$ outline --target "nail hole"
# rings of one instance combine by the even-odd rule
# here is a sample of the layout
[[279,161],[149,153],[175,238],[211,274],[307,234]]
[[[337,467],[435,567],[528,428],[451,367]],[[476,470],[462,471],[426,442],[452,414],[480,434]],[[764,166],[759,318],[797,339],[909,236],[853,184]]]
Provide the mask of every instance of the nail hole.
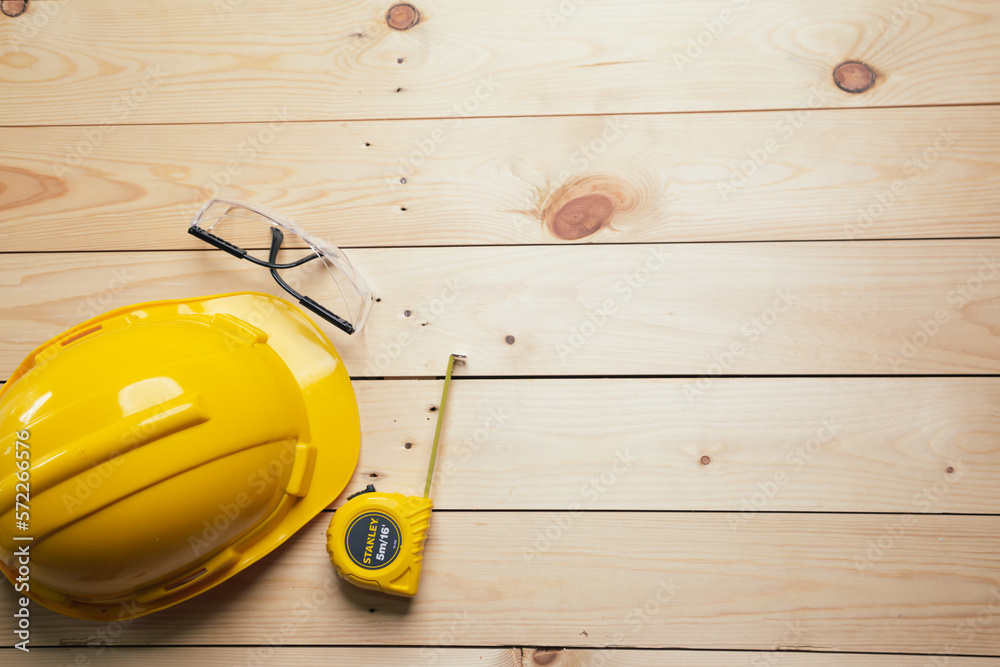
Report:
[[948,466],[950,467],[947,467],[945,472],[948,474],[952,474],[954,472],[954,468],[952,466]]
[[711,459],[709,456],[705,455],[700,458],[700,461],[701,465],[705,466],[710,464],[711,463]]
[[400,31],[409,29],[418,24],[420,20],[420,15],[417,9],[413,5],[406,3],[401,3],[393,6],[389,9],[386,15],[386,20],[389,27]]
[[505,339],[506,343],[510,345],[514,344],[516,338],[512,335],[507,335]]
[[378,478],[379,475],[376,473],[372,473],[368,476],[371,478]]
[[400,211],[404,211],[403,212],[407,211],[407,208],[405,207],[400,207]]
[[876,74],[867,64],[857,61],[846,61],[835,68],[833,75],[835,83],[840,89],[853,94],[861,93],[871,88],[876,80]]
[[378,303],[379,302],[381,302],[381,298],[378,298],[378,297],[374,300]]
[[367,142],[363,145],[365,145],[365,147],[371,147],[371,143]]
[[375,608],[371,608],[367,611],[369,611],[369,613],[376,613],[376,609]]
[[409,310],[404,310],[403,313],[405,317],[410,317],[412,314],[413,313]]
[[429,412],[435,412],[438,410],[438,406],[434,405],[433,405],[428,408]]
[[395,91],[397,93],[401,92],[403,90],[402,87],[398,87]]
[[402,62],[403,64],[404,60],[401,56],[400,58],[397,58],[397,63],[401,64]]
[[407,441],[404,445],[404,448],[407,449],[411,449],[413,444],[414,443],[408,442]]
[[405,184],[407,183],[407,179],[404,177],[399,179],[401,184]]

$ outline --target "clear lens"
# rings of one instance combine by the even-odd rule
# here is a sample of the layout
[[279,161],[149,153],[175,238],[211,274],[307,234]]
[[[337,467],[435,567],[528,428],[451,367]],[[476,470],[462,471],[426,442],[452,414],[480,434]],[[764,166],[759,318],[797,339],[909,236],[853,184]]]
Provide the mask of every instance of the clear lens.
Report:
[[374,295],[362,276],[356,271],[343,251],[322,239],[310,235],[286,217],[262,207],[221,200],[211,200],[200,210],[191,224],[246,250],[258,260],[270,261],[270,249],[272,242],[272,228],[280,228],[283,237],[280,251],[274,261],[285,265],[312,257],[298,266],[278,270],[278,274],[290,287],[303,296],[307,296],[350,322],[358,332],[362,329],[374,302]]

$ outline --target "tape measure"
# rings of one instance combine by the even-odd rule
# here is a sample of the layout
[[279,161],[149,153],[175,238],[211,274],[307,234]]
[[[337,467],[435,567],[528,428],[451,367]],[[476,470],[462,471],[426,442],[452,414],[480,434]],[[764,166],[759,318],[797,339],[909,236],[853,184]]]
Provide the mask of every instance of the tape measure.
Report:
[[465,360],[465,355],[451,354],[449,359],[423,496],[406,496],[401,493],[378,493],[373,485],[349,497],[347,502],[335,512],[327,533],[327,548],[332,562],[340,576],[359,587],[395,595],[411,597],[417,593],[422,564],[422,554],[433,506],[429,494],[434,472],[448,392],[454,364]]

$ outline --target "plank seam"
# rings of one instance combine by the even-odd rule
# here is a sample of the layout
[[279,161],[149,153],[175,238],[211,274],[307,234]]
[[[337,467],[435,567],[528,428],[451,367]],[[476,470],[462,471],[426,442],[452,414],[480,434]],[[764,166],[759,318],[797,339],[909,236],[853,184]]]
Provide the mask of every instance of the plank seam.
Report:
[[[516,644],[495,644],[491,645],[471,644],[323,644],[287,644],[280,647],[288,650],[333,648],[356,649],[377,649],[382,648],[401,649],[484,650],[515,650],[519,649],[546,650],[565,650],[607,651],[620,650],[657,652],[707,652],[744,654],[749,653],[783,653],[858,656],[864,655],[881,656],[978,658],[1000,658],[1000,654],[952,653],[855,651],[793,648],[760,649],[746,648],[660,647],[617,645],[575,645],[567,646]],[[227,648],[240,649],[273,646],[268,644],[111,644],[99,646],[105,649],[144,649],[153,650],[195,648],[199,649],[214,648]],[[80,643],[57,646],[49,645],[32,646],[32,650],[47,651],[77,650],[83,647],[99,647],[94,645]],[[11,646],[1,646],[0,650],[16,650]]]
[[[607,246],[655,246],[766,244],[864,243],[877,242],[883,243],[1000,240],[1000,236],[971,236],[943,237],[909,237],[897,238],[889,237],[852,239],[848,241],[843,238],[813,239],[758,239],[703,241],[692,240],[684,241],[630,241],[590,243],[458,244],[402,245],[373,245],[369,246],[339,245],[341,249],[356,250],[414,250],[437,249],[488,248],[537,248],[552,249],[562,247],[584,247],[601,248]],[[0,255],[92,254],[99,253],[155,253],[166,252],[205,253],[218,252],[214,249],[177,247],[171,248],[103,249],[75,250],[32,250],[0,251]],[[268,248],[246,246],[247,250],[264,251]]]
[[[705,114],[782,113],[789,112],[817,112],[876,109],[896,110],[905,109],[975,108],[986,107],[1000,107],[1000,102],[971,102],[967,103],[950,103],[895,105],[853,105],[822,107],[797,107],[660,111],[613,113],[609,112],[550,114],[496,115],[462,116],[463,120],[499,120],[553,118],[636,117],[688,115]],[[422,117],[341,118],[301,119],[284,120],[285,123],[369,123],[425,121],[454,121],[454,116],[426,116]],[[206,126],[227,125],[251,125],[267,123],[271,118],[251,121],[149,122],[119,123],[112,127],[132,127],[155,126],[166,127],[202,125]],[[101,123],[72,123],[68,124],[0,125],[0,129],[51,128],[87,128],[101,126]]]

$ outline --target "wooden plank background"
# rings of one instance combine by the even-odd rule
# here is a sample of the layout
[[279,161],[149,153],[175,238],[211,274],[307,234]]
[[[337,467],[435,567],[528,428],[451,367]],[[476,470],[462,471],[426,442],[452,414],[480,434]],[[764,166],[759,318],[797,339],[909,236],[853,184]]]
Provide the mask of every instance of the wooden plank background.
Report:
[[[508,2],[495,6],[452,0],[414,0],[421,21],[402,32],[386,25],[386,1],[147,0],[31,0],[22,15],[0,17],[0,379],[40,342],[105,310],[146,300],[245,290],[281,293],[265,272],[198,244],[183,229],[204,199],[221,196],[271,205],[347,251],[380,296],[364,334],[349,337],[326,327],[353,377],[364,429],[361,460],[345,495],[365,484],[412,493],[421,485],[447,353],[467,353],[452,390],[434,493],[436,508],[419,597],[409,602],[354,589],[334,576],[323,545],[330,509],[262,562],[196,599],[152,616],[106,625],[71,620],[32,606],[32,653],[13,651],[13,592],[0,594],[0,660],[7,664],[166,664],[603,665],[1000,666],[1000,236],[997,232],[1000,171],[1000,5],[989,0],[740,0]],[[872,89],[853,95],[835,85],[833,71],[842,61],[864,61],[877,76]]]
[[[770,650],[788,647],[823,651],[940,652],[944,640],[955,647],[947,653],[988,655],[1000,639],[1000,627],[976,619],[1000,597],[1000,520],[995,516],[929,516],[905,525],[903,515],[762,514],[735,532],[723,515],[692,513],[536,512],[438,512],[426,549],[420,595],[411,601],[362,590],[340,580],[330,566],[325,550],[329,512],[309,524],[280,552],[199,597],[196,603],[179,606],[122,624],[120,641],[130,644],[361,644],[434,646],[451,625],[455,643],[474,646],[503,645],[514,635],[528,646],[627,646]],[[95,633],[120,630],[39,610],[33,617],[33,642],[46,645],[87,644]],[[12,616],[13,598],[3,599],[3,617]]]
[[[627,6],[606,2],[512,0],[484,11],[479,5],[455,0],[421,0],[421,22],[406,32],[389,29],[384,17],[391,3],[356,0],[348,3],[299,0],[292,6],[261,0],[176,0],[135,5],[114,0],[40,0],[34,9],[40,29],[4,20],[0,40],[19,49],[4,63],[5,94],[20,102],[5,111],[5,125],[262,121],[286,106],[291,120],[557,115],[994,103],[1000,101],[1000,84],[993,64],[1000,58],[998,6],[989,0],[920,1],[792,0],[688,0],[672,4],[668,12],[658,0],[633,0]],[[843,60],[862,60],[883,74],[878,85],[861,97],[830,86],[832,69]]]
[[[325,325],[355,376],[437,376],[448,353],[461,352],[471,356],[464,373],[479,376],[600,375],[692,375],[706,382],[719,375],[996,373],[1000,366],[1000,240],[977,240],[740,244],[618,245],[380,249],[355,250],[350,254],[359,269],[372,275],[372,286],[382,300],[374,306],[366,334],[350,338]],[[283,294],[267,272],[217,251],[10,254],[0,270],[0,285],[11,287],[0,312],[9,334],[0,344],[0,364],[9,373],[34,346],[90,315],[131,303],[199,294],[252,290]],[[335,298],[335,285],[310,295],[319,300]]]
[[[118,127],[111,131],[73,127],[30,127],[0,132],[3,178],[14,186],[0,193],[0,232],[9,251],[26,251],[44,245],[52,250],[195,249],[200,243],[181,232],[203,201],[214,196],[261,202],[286,213],[315,233],[342,246],[479,245],[522,243],[825,240],[896,238],[982,237],[995,235],[994,214],[1000,204],[1000,125],[993,107],[948,107],[931,109],[869,109],[666,115],[350,122],[342,124],[274,122],[183,126],[145,125]],[[594,215],[572,226],[557,215],[562,205],[587,194],[600,194],[616,205],[611,216]]]
[[[792,667],[854,667],[862,665],[873,667],[910,667],[913,657],[861,655],[810,655],[785,651],[744,653],[712,651],[647,651],[624,649],[505,649],[393,648],[290,647],[276,654],[292,664],[308,667],[321,667],[332,664],[379,664],[388,667],[411,667],[416,664],[432,664],[447,667],[463,667],[473,664],[485,667],[626,667],[644,667],[658,665],[686,665],[692,667],[743,667],[752,659],[763,665],[771,663]],[[140,661],[150,667],[165,667],[192,662],[209,667],[230,666],[270,658],[275,654],[243,648],[200,647],[159,649],[121,648],[101,655],[101,664],[110,667],[130,666]],[[77,648],[55,648],[40,651],[24,664],[44,665],[69,664],[82,650]],[[956,667],[989,667],[997,663],[989,658],[954,657],[947,663]]]

